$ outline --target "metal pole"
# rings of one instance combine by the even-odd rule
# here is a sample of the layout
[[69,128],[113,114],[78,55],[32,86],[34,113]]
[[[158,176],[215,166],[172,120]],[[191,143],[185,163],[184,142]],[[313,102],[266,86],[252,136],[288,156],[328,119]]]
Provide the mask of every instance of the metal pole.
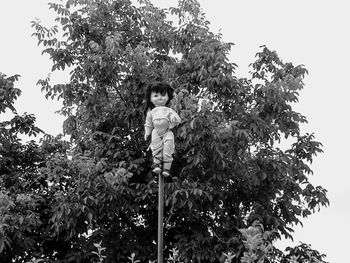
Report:
[[164,177],[162,173],[160,173],[159,176],[159,186],[158,212],[158,259],[157,263],[163,263],[163,225],[164,205]]

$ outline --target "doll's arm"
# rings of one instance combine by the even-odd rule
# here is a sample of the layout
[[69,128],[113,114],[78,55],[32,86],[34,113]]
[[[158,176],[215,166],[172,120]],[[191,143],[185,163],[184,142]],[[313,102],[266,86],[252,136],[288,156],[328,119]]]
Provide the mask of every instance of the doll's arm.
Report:
[[146,116],[146,120],[145,125],[144,124],[145,130],[144,138],[147,142],[148,137],[150,136],[153,129],[153,124],[151,112],[148,112]]
[[179,116],[174,110],[170,109],[169,118],[170,116],[170,128],[172,128],[176,126],[181,122],[181,118]]
[[153,129],[153,128],[146,126],[145,127],[145,133],[144,137],[145,141],[147,141],[149,136],[150,136]]

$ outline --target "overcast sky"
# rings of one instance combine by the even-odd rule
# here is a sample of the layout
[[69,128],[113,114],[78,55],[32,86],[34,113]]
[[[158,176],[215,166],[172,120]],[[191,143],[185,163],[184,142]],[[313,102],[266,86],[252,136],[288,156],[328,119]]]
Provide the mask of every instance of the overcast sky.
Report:
[[[300,241],[311,244],[313,248],[327,255],[327,260],[332,263],[347,263],[350,231],[348,225],[350,221],[350,193],[349,188],[350,180],[348,167],[350,146],[349,139],[349,80],[350,45],[349,30],[350,24],[349,5],[346,0],[306,0],[285,1],[281,0],[199,0],[214,33],[221,29],[224,41],[235,43],[229,58],[239,66],[237,74],[247,77],[248,65],[253,61],[255,53],[259,51],[259,46],[264,45],[277,52],[284,62],[291,62],[295,65],[304,64],[309,72],[305,80],[305,87],[300,96],[300,100],[295,109],[306,116],[310,123],[302,129],[306,132],[315,132],[316,139],[324,144],[324,153],[317,157],[311,167],[315,173],[311,179],[314,185],[321,185],[329,191],[328,196],[332,205],[304,220],[304,228],[297,227],[294,235],[295,245]],[[63,118],[53,113],[60,108],[57,103],[46,101],[36,82],[41,78],[45,78],[51,66],[47,56],[41,56],[41,48],[37,47],[35,38],[31,36],[30,21],[37,17],[44,21],[52,21],[53,13],[48,10],[47,0],[0,0],[0,71],[8,75],[17,73],[22,76],[16,86],[22,90],[23,94],[16,104],[20,114],[26,112],[36,114],[38,126],[48,133],[55,134],[60,133]],[[176,0],[152,0],[155,4],[164,7],[175,4]],[[61,74],[54,77],[59,81],[65,74]],[[281,246],[294,244],[290,242],[282,242]]]

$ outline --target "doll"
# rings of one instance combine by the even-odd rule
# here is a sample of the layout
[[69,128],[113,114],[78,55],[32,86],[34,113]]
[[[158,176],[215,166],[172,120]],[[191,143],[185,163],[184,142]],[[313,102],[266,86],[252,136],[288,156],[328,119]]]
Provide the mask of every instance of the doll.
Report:
[[173,96],[173,90],[169,84],[156,82],[148,87],[146,93],[146,107],[145,112],[146,118],[145,125],[145,141],[151,134],[151,142],[150,146],[153,157],[153,172],[157,174],[162,173],[167,178],[170,174],[170,170],[173,159],[174,147],[175,149],[174,140],[174,133],[170,130],[181,122],[179,115],[174,110],[168,107]]

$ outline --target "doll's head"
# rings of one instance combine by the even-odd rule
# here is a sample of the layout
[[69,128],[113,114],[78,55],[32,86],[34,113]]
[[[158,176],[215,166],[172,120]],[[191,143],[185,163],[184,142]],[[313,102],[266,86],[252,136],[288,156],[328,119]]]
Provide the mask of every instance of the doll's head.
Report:
[[157,82],[149,85],[146,91],[146,106],[145,113],[149,110],[150,110],[157,106],[169,106],[170,102],[173,98],[173,90],[168,83]]

